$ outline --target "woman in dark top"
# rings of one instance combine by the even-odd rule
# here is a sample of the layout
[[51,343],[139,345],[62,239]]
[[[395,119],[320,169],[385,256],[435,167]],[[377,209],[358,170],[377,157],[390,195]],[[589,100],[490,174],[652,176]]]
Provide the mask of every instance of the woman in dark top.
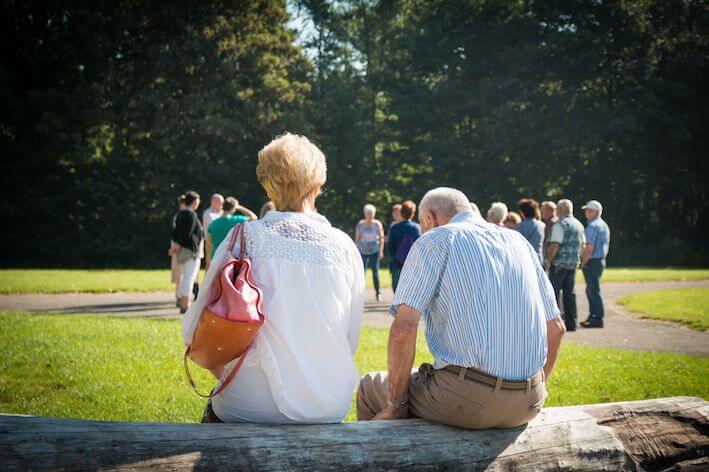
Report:
[[203,246],[204,232],[196,212],[200,202],[200,195],[193,191],[185,193],[185,209],[179,211],[176,216],[172,237],[172,243],[169,254],[176,254],[178,263],[181,268],[182,275],[178,289],[181,313],[185,312],[189,306],[194,284],[197,278],[203,255]]
[[412,200],[408,200],[402,203],[400,211],[402,221],[394,224],[391,228],[389,233],[386,247],[390,256],[390,268],[392,279],[392,289],[396,292],[401,271],[410,248],[421,234],[420,226],[412,221],[416,211],[416,205]]

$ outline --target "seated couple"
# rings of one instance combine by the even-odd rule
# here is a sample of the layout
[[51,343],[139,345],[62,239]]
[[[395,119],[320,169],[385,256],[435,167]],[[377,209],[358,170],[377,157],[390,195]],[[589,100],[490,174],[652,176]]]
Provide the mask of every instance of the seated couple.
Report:
[[[564,329],[551,286],[535,252],[519,232],[507,231],[488,223],[472,211],[467,197],[460,191],[443,187],[429,191],[420,202],[420,220],[423,233],[410,250],[390,312],[395,318],[390,332],[387,373],[370,373],[361,380],[353,359],[358,345],[365,290],[362,260],[352,240],[316,212],[315,201],[326,178],[325,156],[305,137],[287,134],[268,144],[258,155],[257,177],[277,207],[261,220],[245,223],[246,254],[252,258],[254,283],[264,292],[263,311],[267,319],[237,377],[207,404],[203,422],[340,423],[350,410],[353,391],[359,386],[357,406],[359,420],[415,417],[470,429],[519,426],[536,417],[546,398],[545,382],[553,368]],[[197,301],[182,319],[185,342],[189,343],[220,263],[210,266]],[[427,342],[436,362],[412,372],[417,328],[421,317],[425,320]],[[223,261],[228,250],[226,241],[218,249],[214,261]]]

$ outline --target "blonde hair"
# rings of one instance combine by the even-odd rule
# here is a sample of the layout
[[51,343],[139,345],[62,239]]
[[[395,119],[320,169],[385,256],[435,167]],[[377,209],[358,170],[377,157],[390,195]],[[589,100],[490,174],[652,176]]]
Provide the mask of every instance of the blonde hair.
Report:
[[541,204],[540,208],[545,209],[547,209],[553,212],[554,211],[556,210],[556,203],[555,203],[552,201],[543,201]]
[[318,147],[311,142],[304,136],[286,133],[271,141],[258,154],[258,164],[256,170],[257,177],[278,211],[294,210],[307,199],[314,196],[325,183],[327,170],[325,157]]

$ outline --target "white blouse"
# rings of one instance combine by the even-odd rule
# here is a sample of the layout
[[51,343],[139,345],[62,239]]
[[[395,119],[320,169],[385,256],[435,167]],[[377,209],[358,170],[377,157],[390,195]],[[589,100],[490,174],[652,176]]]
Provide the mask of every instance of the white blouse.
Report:
[[[224,422],[303,423],[334,423],[342,421],[350,409],[353,393],[359,383],[359,374],[353,359],[357,348],[364,305],[364,272],[361,257],[351,239],[343,232],[332,227],[326,218],[316,213],[299,213],[271,211],[261,220],[246,223],[247,256],[251,257],[253,280],[264,294],[262,310],[266,319],[238,375],[223,392],[212,399],[212,406],[216,415]],[[200,314],[207,302],[215,275],[228,258],[227,251],[231,232],[220,245],[205,277],[198,298],[183,317],[183,334],[186,345],[190,343]],[[238,240],[233,251],[238,257],[239,247]]]

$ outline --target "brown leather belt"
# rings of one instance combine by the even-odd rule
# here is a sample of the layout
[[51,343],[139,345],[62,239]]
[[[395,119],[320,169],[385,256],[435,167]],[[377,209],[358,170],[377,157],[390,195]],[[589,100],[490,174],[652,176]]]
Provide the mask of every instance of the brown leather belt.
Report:
[[449,365],[441,369],[455,374],[460,375],[462,370],[465,369],[464,379],[493,387],[497,387],[499,381],[499,388],[503,390],[525,390],[536,387],[539,383],[543,382],[543,375],[541,370],[534,374],[530,379],[524,380],[508,380],[488,374],[484,372],[470,367],[466,368],[453,365]]

